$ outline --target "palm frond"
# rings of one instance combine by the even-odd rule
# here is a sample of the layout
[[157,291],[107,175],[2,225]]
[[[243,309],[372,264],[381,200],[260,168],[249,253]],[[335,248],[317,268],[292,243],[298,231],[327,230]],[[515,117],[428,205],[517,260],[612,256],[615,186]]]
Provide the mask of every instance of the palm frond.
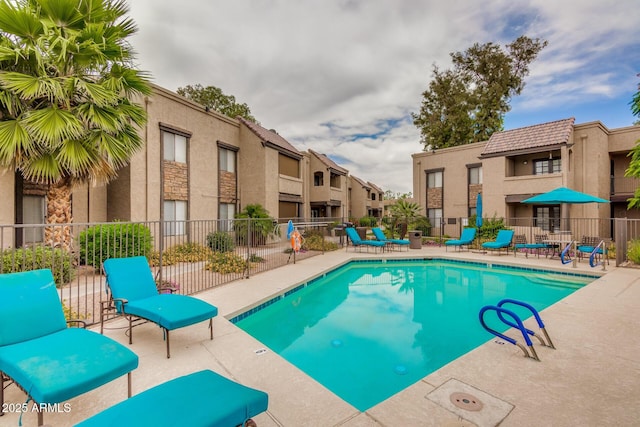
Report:
[[54,147],[62,141],[68,139],[80,138],[85,130],[78,118],[68,111],[60,109],[55,106],[49,106],[49,107],[25,113],[24,124],[29,133],[37,140],[41,141],[46,145],[50,147]]
[[35,152],[34,145],[26,129],[23,128],[19,120],[6,120],[0,122],[0,163],[6,165],[11,163],[11,158],[15,157],[17,161],[22,161],[22,157],[31,155]]
[[94,149],[88,144],[83,143],[81,140],[65,140],[56,151],[56,159],[63,169],[67,170],[71,176],[84,176],[89,175],[93,165],[98,157],[99,157]]
[[91,103],[101,107],[103,107],[116,104],[119,98],[117,93],[100,84],[76,78],[75,81],[75,85],[76,89],[81,91],[86,94],[88,99]]
[[23,176],[27,179],[36,183],[47,184],[55,183],[63,177],[63,171],[52,153],[47,152],[32,158],[27,162],[22,164],[20,168]]
[[122,118],[123,114],[117,111],[112,107],[101,107],[94,104],[84,103],[75,108],[74,112],[86,125],[87,129],[92,129],[96,128],[101,129],[107,132],[114,133],[121,131],[123,129],[124,125]]
[[5,33],[11,34],[19,38],[24,39],[31,40],[35,39],[43,33],[43,27],[37,16],[22,8],[14,7],[9,1],[2,1],[0,4],[0,29]]
[[45,98],[52,102],[57,102],[57,100],[64,98],[64,92],[61,84],[58,79],[45,76],[35,76],[17,72],[6,72],[0,71],[0,86],[7,90],[14,92],[20,99],[31,100],[39,98]]
[[58,27],[66,29],[81,29],[84,25],[84,18],[78,9],[78,0],[38,0],[38,3],[41,8],[41,13],[47,18],[44,18]]
[[127,99],[122,99],[120,103],[117,107],[118,111],[137,126],[141,127],[145,125],[147,121],[147,114],[144,108],[138,104],[134,103]]

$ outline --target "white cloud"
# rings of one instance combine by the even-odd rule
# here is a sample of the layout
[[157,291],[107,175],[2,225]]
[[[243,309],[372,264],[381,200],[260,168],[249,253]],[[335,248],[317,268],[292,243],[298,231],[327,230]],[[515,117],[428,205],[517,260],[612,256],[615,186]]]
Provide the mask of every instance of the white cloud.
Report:
[[[423,0],[356,0],[290,1],[280,0],[206,1],[130,0],[131,14],[141,31],[132,39],[141,68],[150,71],[160,85],[172,90],[187,84],[215,85],[247,105],[266,128],[273,128],[301,149],[309,148],[345,159],[341,164],[357,176],[394,191],[411,191],[411,154],[420,151],[419,132],[411,123],[410,113],[419,109],[422,92],[427,88],[434,62],[444,69],[450,66],[449,52],[464,50],[476,42],[508,43],[521,34],[548,39],[549,44],[532,67],[524,93],[512,102],[514,113],[527,112],[534,124],[536,112],[548,112],[559,106],[576,105],[624,96],[636,88],[635,73],[640,72],[638,49],[640,11],[635,0],[564,2],[545,0],[516,1],[498,0],[492,2]],[[373,140],[357,136],[376,135],[387,120],[402,120]]]

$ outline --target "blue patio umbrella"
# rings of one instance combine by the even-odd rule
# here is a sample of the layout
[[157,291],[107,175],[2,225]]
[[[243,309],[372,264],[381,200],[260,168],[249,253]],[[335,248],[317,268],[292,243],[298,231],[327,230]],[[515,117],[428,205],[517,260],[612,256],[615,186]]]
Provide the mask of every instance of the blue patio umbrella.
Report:
[[577,191],[564,187],[559,187],[548,192],[537,195],[524,200],[520,203],[527,204],[541,204],[546,205],[573,204],[598,203],[609,203],[609,201],[589,194]]
[[288,241],[291,237],[291,234],[294,230],[294,226],[292,220],[289,220],[287,224],[287,239]]
[[476,227],[480,228],[481,227],[483,222],[482,213],[482,198],[481,193],[477,193],[476,206]]

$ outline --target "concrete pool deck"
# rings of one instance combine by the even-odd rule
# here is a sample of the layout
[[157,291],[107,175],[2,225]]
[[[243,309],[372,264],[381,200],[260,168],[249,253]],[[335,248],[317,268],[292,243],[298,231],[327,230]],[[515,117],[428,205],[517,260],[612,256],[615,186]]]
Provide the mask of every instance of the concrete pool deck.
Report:
[[[489,333],[485,344],[448,364],[411,386],[363,413],[354,408],[273,352],[259,352],[263,345],[233,325],[226,319],[354,258],[396,258],[445,257],[544,268],[583,273],[601,273],[600,268],[590,268],[584,260],[575,269],[554,259],[469,253],[445,252],[444,248],[426,247],[419,250],[376,254],[339,251],[330,252],[200,293],[196,296],[217,306],[220,314],[214,320],[214,341],[209,340],[206,322],[173,332],[171,336],[171,358],[167,360],[161,330],[151,323],[135,327],[132,350],[140,356],[140,365],[133,373],[133,394],[138,393],[172,378],[202,369],[211,369],[246,385],[266,391],[269,395],[269,411],[254,418],[260,427],[283,426],[539,426],[632,426],[640,423],[640,337],[636,329],[640,300],[640,270],[608,266],[605,275],[540,313],[557,350],[535,345],[541,362],[525,358],[519,348],[509,344],[499,344]],[[126,398],[126,376],[69,401],[69,412],[45,413],[44,422],[52,427],[72,425]],[[482,409],[478,411],[459,408],[450,402],[453,393],[465,393],[482,402]],[[128,346],[123,320],[108,322],[105,334]],[[5,389],[5,402],[23,403],[26,395],[13,385]],[[0,426],[18,425],[18,413],[10,413],[0,418]],[[23,417],[23,426],[36,425],[36,414],[26,413]],[[171,405],[170,400],[158,404]]]

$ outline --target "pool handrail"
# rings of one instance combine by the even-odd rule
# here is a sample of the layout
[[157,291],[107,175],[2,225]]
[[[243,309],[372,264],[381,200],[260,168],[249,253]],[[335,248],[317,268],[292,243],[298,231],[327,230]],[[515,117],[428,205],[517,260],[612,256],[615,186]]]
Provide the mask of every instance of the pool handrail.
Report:
[[[495,306],[485,306],[480,310],[479,317],[482,326],[489,332],[498,337],[519,347],[524,353],[526,358],[531,358],[537,361],[540,361],[527,332],[527,330],[524,326],[521,319],[513,312],[504,308]],[[496,313],[500,313],[508,315],[512,317],[516,323],[516,326],[522,334],[525,342],[527,344],[527,348],[516,340],[501,333],[489,327],[484,320],[484,314],[490,310],[496,311]],[[502,320],[502,316],[498,318]]]
[[[527,333],[537,338],[543,346],[546,346],[555,349],[555,347],[552,342],[545,328],[545,326],[537,310],[531,305],[527,303],[520,301],[512,299],[507,298],[500,301],[496,306],[501,307],[506,304],[512,304],[517,305],[523,307],[527,309],[531,312],[535,319],[546,340],[546,341],[539,335],[533,331],[525,327]],[[498,312],[498,317],[506,324],[512,327],[517,328],[518,326],[503,317],[502,313]]]
[[[573,260],[569,254],[569,250],[572,246],[574,242],[572,239],[565,247],[562,251],[560,255],[560,258],[563,265],[565,265],[572,262]],[[575,262],[574,265],[575,267]]]
[[[596,266],[602,265],[604,272],[606,269],[606,259],[607,255],[606,246],[604,240],[601,240],[595,247],[591,253],[589,259],[589,265],[593,268],[598,267]],[[598,262],[595,261],[596,257],[601,253],[603,257],[602,261]]]

